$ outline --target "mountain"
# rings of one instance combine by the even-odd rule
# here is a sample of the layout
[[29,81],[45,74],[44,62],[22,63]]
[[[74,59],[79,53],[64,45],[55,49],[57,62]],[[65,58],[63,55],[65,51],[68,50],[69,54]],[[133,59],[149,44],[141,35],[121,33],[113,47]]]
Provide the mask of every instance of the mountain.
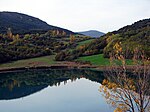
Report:
[[74,33],[70,31],[65,29],[50,25],[43,21],[39,19],[25,14],[14,12],[0,12],[0,33],[6,33],[9,27],[10,29],[11,27],[12,32],[15,33],[23,34],[26,33],[38,33],[42,32],[42,33],[47,31],[50,30],[58,30],[62,31],[62,30],[66,32],[68,34],[72,34]]
[[81,34],[92,37],[97,38],[103,36],[105,33],[98,31],[94,30],[91,30],[87,31],[79,32],[77,33]]

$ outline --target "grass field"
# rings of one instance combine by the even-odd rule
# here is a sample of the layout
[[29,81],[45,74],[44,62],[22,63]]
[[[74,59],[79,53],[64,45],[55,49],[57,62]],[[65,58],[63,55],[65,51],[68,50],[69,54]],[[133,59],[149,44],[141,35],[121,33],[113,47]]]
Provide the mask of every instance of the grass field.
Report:
[[[76,60],[83,61],[88,61],[92,63],[90,64],[97,65],[103,65],[107,66],[110,65],[110,62],[108,58],[104,58],[103,55],[104,54],[99,54],[95,55],[89,56],[80,57]],[[128,65],[133,65],[133,61],[128,59],[126,61],[127,66]],[[114,62],[119,65],[121,64],[121,62],[117,60]]]
[[104,58],[103,55],[104,54],[97,54],[99,55],[86,56],[78,58],[77,60],[82,61],[88,61],[92,63],[90,64],[97,65],[109,65],[109,59],[108,58]]
[[92,39],[86,40],[79,42],[77,42],[77,46],[74,48],[70,48],[69,51],[72,51],[78,48],[83,45],[87,44],[94,40],[93,37]]
[[94,40],[95,39],[88,39],[90,40],[86,40],[84,41],[78,42],[78,46],[77,47],[81,46],[82,45],[87,44]]
[[[9,63],[0,64],[0,68],[15,67],[27,67],[38,66],[42,66],[51,65],[56,63],[56,61],[54,61],[55,55],[50,55],[52,56],[46,56],[35,58],[21,60],[9,62]],[[108,58],[104,58],[103,55],[104,54],[99,54],[95,55],[89,56],[80,57],[76,60],[81,61],[89,61],[91,64],[96,65],[101,65],[106,66],[110,65],[109,59]],[[128,65],[132,65],[132,60],[128,60],[126,61]]]
[[50,55],[52,56],[46,56],[35,58],[21,60],[9,62],[9,63],[0,64],[0,68],[9,67],[21,67],[32,66],[36,66],[41,65],[39,66],[43,65],[47,65],[54,64],[55,63],[54,59],[55,55]]

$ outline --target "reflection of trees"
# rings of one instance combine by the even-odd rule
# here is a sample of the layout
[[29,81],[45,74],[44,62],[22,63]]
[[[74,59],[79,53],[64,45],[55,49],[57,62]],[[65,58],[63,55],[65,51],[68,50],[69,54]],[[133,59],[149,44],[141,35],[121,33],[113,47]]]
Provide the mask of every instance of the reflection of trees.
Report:
[[70,79],[72,81],[76,81],[77,78],[84,78],[82,77],[89,79],[93,81],[100,82],[102,82],[103,78],[104,78],[103,73],[104,72],[97,71],[76,69],[64,70],[66,69],[61,70],[57,70],[53,69],[55,70],[40,70],[28,71],[9,73],[0,74],[0,87],[9,87],[9,85],[12,90],[14,86],[20,87],[18,86],[23,85],[33,85],[31,86],[38,85],[51,85],[49,86],[59,85],[60,83],[65,81],[65,82]]
[[126,64],[125,56],[123,55],[122,50],[122,49],[119,44],[117,44],[116,49],[117,51],[115,56],[111,57],[111,61],[113,62],[117,59],[120,60],[121,64],[119,65],[114,64],[116,63],[112,63],[112,68],[107,71],[109,71],[107,77],[107,79],[104,79],[101,88],[100,86],[100,91],[104,93],[104,97],[105,97],[108,103],[116,107],[115,112],[127,112],[125,111],[134,112],[148,112],[150,108],[150,65],[149,59],[145,57],[143,53],[137,50],[137,49],[134,51],[135,53],[133,57],[134,66],[129,70]]
[[135,112],[147,112],[145,111],[149,108],[148,106],[150,99],[149,92],[149,88],[147,84],[146,85],[145,87],[141,87],[139,91],[139,87],[137,87],[137,85],[139,86],[143,86],[143,84],[141,85],[139,85],[139,83],[138,81],[134,79],[135,80],[128,78],[130,79],[119,78],[119,81],[115,81],[118,80],[118,77],[116,77],[116,79],[114,80],[106,79],[103,80],[102,86],[100,86],[100,91],[104,93],[105,94],[103,94],[106,99],[108,103],[115,107],[117,107],[116,110],[117,112],[119,111],[124,112],[128,111]]
[[15,86],[18,86],[19,88],[20,84],[17,80],[9,80],[8,83],[8,87],[11,92]]
[[72,69],[68,70],[66,69],[58,70],[52,69],[54,70],[36,70],[12,73],[6,73],[0,74],[0,99],[10,99],[17,98],[29,95],[41,90],[48,86],[58,86],[62,83],[60,82],[64,82],[64,84],[67,84],[67,80],[76,81],[76,79],[84,78],[101,83],[104,78],[103,73],[104,72],[97,71],[78,69]]

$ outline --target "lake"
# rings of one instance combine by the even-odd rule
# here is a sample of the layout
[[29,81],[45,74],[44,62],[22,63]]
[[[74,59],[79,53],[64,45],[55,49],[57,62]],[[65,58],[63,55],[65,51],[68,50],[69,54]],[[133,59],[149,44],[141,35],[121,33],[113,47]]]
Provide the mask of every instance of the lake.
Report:
[[3,112],[113,112],[114,108],[107,104],[104,97],[103,97],[101,92],[99,92],[99,88],[104,78],[103,72],[102,71],[98,71],[79,69],[63,69],[59,70],[51,69],[49,70],[31,70],[18,72],[6,73],[1,73],[0,76],[0,111]]

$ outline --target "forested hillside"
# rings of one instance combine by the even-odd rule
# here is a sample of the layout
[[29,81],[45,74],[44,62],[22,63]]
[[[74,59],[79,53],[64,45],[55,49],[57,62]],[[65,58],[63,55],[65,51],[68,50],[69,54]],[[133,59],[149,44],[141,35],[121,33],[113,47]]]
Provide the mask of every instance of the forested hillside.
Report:
[[85,56],[89,56],[91,55],[103,53],[104,55],[104,57],[109,57],[110,53],[113,53],[113,47],[116,43],[121,42],[122,48],[123,46],[124,51],[128,51],[128,55],[127,58],[131,58],[133,54],[133,50],[136,48],[137,48],[144,51],[146,55],[146,56],[150,57],[150,19],[144,19],[146,20],[141,20],[131,25],[126,26],[122,28],[117,31],[110,32],[106,34],[100,38],[97,39],[89,43],[82,46],[79,47],[81,48],[76,48],[75,50],[71,51],[64,51],[58,54],[57,53],[56,60],[71,60],[79,58],[77,57]]
[[87,39],[90,38],[82,35],[79,35],[71,31],[61,28],[53,26],[52,26],[41,20],[37,18],[27,15],[15,12],[0,12],[0,63],[2,63],[10,61],[23,59],[37,57],[50,55],[54,55],[59,52],[68,49],[72,48],[77,45],[76,44],[76,43]]
[[73,48],[76,44],[78,42],[89,39],[89,37],[77,35],[67,35],[65,31],[54,30],[50,30],[47,32],[43,34],[24,34],[26,35],[13,34],[10,30],[6,33],[8,34],[0,34],[0,63],[2,63],[15,60],[30,58],[42,56],[53,55],[67,49]]
[[150,19],[144,19],[146,20],[141,20],[137,22],[134,23],[134,24],[126,26],[122,28],[117,31],[115,31],[111,33],[109,33],[111,34],[105,37],[106,39],[107,37],[107,43],[108,43],[104,50],[105,57],[106,56],[108,56],[111,51],[113,51],[112,47],[112,45],[113,47],[116,42],[121,42],[122,45],[124,49],[128,50],[129,53],[127,54],[130,56],[132,56],[132,51],[136,48],[140,49],[141,50],[145,50],[143,51],[147,54],[146,55],[150,57]]
[[12,28],[11,29],[14,34],[22,34],[31,33],[29,34],[38,33],[44,33],[48,31],[49,30],[59,30],[64,31],[68,34],[74,34],[73,32],[62,28],[50,25],[43,21],[39,19],[25,14],[14,12],[0,12],[0,33],[6,33],[8,28]]

